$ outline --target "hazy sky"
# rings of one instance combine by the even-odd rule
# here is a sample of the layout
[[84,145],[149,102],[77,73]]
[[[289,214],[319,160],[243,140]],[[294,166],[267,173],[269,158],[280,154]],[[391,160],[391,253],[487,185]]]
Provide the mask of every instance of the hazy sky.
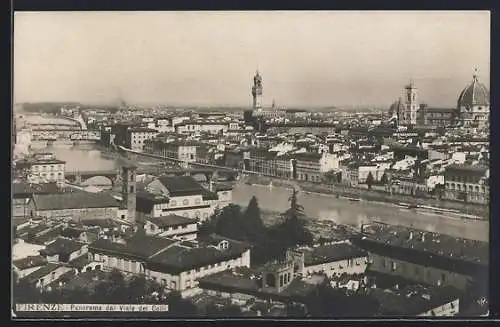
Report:
[[251,105],[251,84],[256,68],[263,74],[264,106],[270,105],[274,98],[278,105],[302,106],[388,105],[401,95],[403,85],[412,78],[419,89],[419,99],[433,106],[454,106],[461,89],[471,81],[474,68],[478,67],[481,81],[489,87],[490,31],[490,12],[301,12],[61,12],[15,13],[14,32],[14,98],[15,102],[36,101],[62,101],[107,102],[117,100],[121,94],[128,103],[153,103],[207,105]]

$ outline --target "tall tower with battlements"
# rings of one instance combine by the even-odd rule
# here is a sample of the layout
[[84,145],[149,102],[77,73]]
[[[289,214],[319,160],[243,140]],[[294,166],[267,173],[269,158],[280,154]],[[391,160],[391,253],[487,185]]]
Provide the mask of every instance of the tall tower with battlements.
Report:
[[253,105],[253,110],[261,110],[262,108],[262,96],[263,92],[262,81],[262,77],[259,72],[260,71],[256,71],[254,78],[252,89]]

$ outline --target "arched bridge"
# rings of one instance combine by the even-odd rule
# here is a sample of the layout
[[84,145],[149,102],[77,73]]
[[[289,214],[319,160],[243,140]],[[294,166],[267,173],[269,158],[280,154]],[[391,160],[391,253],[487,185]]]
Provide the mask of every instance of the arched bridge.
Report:
[[32,136],[34,140],[67,140],[78,141],[82,140],[87,141],[99,141],[101,138],[101,131],[97,130],[87,130],[75,129],[52,129],[51,130],[45,129],[32,129]]
[[[230,179],[234,179],[238,174],[235,172],[225,171],[221,172],[214,168],[193,168],[183,169],[155,167],[139,167],[137,170],[137,174],[145,174],[157,176],[161,175],[182,176],[191,175],[189,176],[202,175],[209,181],[217,170],[218,175],[223,175]],[[66,180],[70,183],[80,185],[93,178],[100,177],[106,178],[108,180],[100,179],[104,181],[110,180],[112,186],[116,185],[121,179],[121,173],[119,169],[115,170],[103,171],[84,171],[66,172],[65,175]]]
[[80,115],[79,114],[78,118],[73,117],[65,115],[63,115],[59,117],[78,123],[81,129],[83,130],[87,130],[87,127],[85,122],[82,116]]

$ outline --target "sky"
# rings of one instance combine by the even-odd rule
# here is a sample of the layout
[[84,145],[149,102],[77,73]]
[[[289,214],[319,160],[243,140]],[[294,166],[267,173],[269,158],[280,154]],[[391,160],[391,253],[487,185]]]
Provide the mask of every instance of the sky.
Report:
[[86,103],[111,103],[122,98],[128,103],[145,104],[251,106],[251,88],[255,71],[259,70],[263,78],[263,105],[269,107],[274,99],[277,105],[289,107],[340,106],[388,106],[402,95],[404,85],[412,79],[418,89],[419,101],[437,107],[454,107],[461,89],[471,82],[474,69],[478,69],[480,81],[489,87],[490,37],[490,16],[488,11],[461,12],[293,12],[15,12],[14,20],[14,102],[56,101],[76,101]]

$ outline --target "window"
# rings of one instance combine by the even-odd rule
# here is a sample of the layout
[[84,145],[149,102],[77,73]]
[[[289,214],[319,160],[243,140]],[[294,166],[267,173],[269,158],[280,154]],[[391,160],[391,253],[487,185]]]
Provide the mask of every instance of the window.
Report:
[[45,285],[44,284],[44,280],[42,277],[39,281],[41,286]]
[[56,273],[54,272],[52,272],[51,275],[51,280],[54,280],[55,278]]
[[166,285],[166,279],[162,279],[161,281],[161,285],[164,286]]
[[156,228],[155,227],[155,226],[151,224],[150,227],[151,232],[154,232]]
[[134,186],[132,186],[134,185],[130,186],[130,191],[128,192],[133,193],[134,191]]
[[174,200],[170,201],[170,203],[171,207],[175,207],[176,206],[176,202],[177,201]]
[[189,200],[188,199],[184,199],[186,200],[183,200],[183,205],[188,205],[189,204]]

